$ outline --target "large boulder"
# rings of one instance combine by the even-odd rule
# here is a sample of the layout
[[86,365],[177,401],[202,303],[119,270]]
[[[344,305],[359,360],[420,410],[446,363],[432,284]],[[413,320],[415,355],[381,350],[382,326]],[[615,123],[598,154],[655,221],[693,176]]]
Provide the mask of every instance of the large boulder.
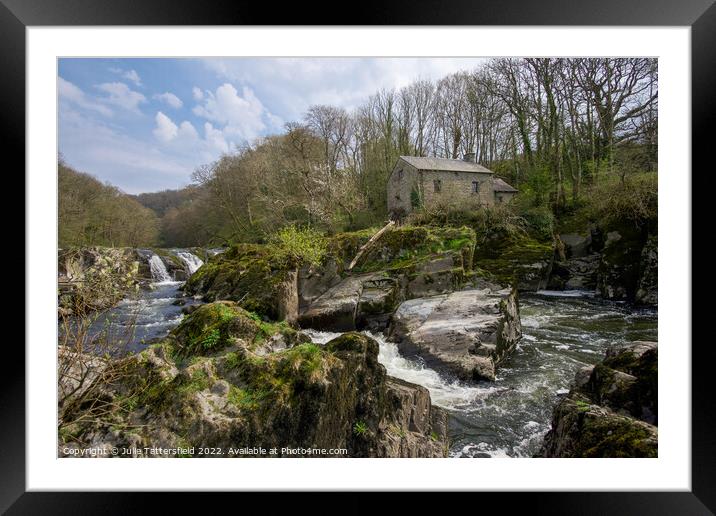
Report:
[[605,359],[595,366],[584,368],[577,373],[572,389],[554,410],[551,430],[547,434],[540,455],[547,457],[656,457],[658,445],[658,416],[657,343],[637,341],[608,348]]
[[577,258],[586,256],[591,253],[591,247],[592,243],[591,232],[584,235],[577,233],[564,233],[559,235],[560,239],[563,243],[565,247],[566,258]]
[[[73,455],[70,450],[87,447],[98,449],[151,447],[169,449],[169,456],[198,456],[198,448],[215,448],[217,457],[257,456],[320,457],[316,450],[347,449],[347,457],[444,457],[447,453],[447,414],[431,405],[429,393],[422,387],[387,377],[385,369],[378,361],[378,343],[365,335],[350,332],[321,346],[297,338],[285,340],[279,351],[271,350],[279,327],[261,321],[232,303],[225,304],[195,312],[169,338],[133,356],[117,361],[109,367],[117,374],[105,374],[111,381],[94,381],[88,391],[92,398],[113,409],[93,413],[91,417],[79,418],[77,413],[64,413],[69,424],[60,426],[60,456]],[[217,333],[219,345],[199,345]],[[263,448],[267,452],[256,454],[245,449]],[[79,411],[88,406],[80,401],[73,408]]]
[[641,255],[645,240],[644,230],[628,223],[624,223],[618,227],[606,232],[606,236],[601,254],[601,260],[598,269],[596,290],[604,299],[634,301],[638,285]]
[[303,327],[331,331],[348,331],[356,329],[356,316],[363,289],[363,283],[373,276],[349,276],[328,290],[312,302],[304,312],[299,315],[298,322]]
[[495,286],[479,289],[474,288],[437,296],[409,300],[400,305],[393,316],[388,337],[397,343],[402,352],[423,357],[425,361],[434,367],[445,369],[464,379],[477,380],[483,379],[494,380],[496,366],[510,354],[521,336],[521,329],[515,289],[499,289]]
[[297,264],[278,259],[268,246],[252,244],[238,244],[219,254],[213,256],[188,279],[184,287],[186,294],[201,296],[205,301],[228,300],[239,302],[242,307],[269,319],[295,321],[298,315],[298,281]]
[[520,291],[535,291],[545,286],[550,272],[554,251],[553,244],[538,241],[525,235],[504,235],[499,232],[493,232],[477,245],[474,260],[474,266],[481,275],[501,285],[513,285]]

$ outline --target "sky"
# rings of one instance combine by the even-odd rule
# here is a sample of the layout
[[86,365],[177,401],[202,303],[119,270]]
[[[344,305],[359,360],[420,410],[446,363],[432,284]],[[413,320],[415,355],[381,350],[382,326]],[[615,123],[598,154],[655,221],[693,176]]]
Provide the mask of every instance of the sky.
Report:
[[282,132],[285,123],[300,120],[311,105],[328,104],[352,110],[381,88],[399,88],[419,79],[438,79],[455,71],[475,69],[484,60],[479,58],[203,58],[169,59],[143,58],[121,59],[63,58],[58,61],[58,83],[59,150],[67,164],[132,194],[180,188],[190,184],[192,171],[198,166],[214,161],[237,146],[263,136]]

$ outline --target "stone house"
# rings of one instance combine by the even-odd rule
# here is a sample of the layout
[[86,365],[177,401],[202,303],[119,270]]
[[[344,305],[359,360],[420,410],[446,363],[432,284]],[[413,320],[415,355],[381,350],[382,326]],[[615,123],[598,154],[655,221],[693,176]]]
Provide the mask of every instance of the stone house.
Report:
[[474,153],[469,153],[462,160],[442,158],[406,156],[399,157],[389,177],[387,185],[387,206],[389,213],[406,214],[419,206],[428,207],[441,205],[457,208],[468,208],[482,206],[491,206],[498,203],[508,203],[519,191],[499,178],[494,178],[494,172],[476,163]]

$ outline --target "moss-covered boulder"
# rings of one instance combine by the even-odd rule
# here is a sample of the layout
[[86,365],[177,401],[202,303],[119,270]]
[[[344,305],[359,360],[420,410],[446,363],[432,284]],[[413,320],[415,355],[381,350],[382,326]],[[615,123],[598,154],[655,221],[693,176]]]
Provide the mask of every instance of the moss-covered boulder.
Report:
[[[68,420],[81,421],[62,428],[60,441],[61,456],[74,448],[163,448],[171,456],[201,457],[200,449],[212,448],[215,457],[271,456],[298,457],[327,456],[328,450],[345,449],[348,457],[384,457],[403,456],[434,457],[446,455],[446,414],[431,406],[428,392],[422,387],[388,378],[385,369],[378,361],[378,343],[363,334],[347,333],[323,346],[300,340],[281,350],[266,352],[266,345],[282,330],[275,326],[263,327],[234,304],[217,303],[199,310],[168,339],[134,356],[113,363],[109,368],[117,373],[95,380],[87,393],[113,410],[96,411],[88,418],[77,418],[76,414],[89,408],[81,400],[74,405],[75,415],[67,413]],[[217,329],[224,347],[210,346],[207,350],[201,343]],[[276,333],[266,334],[271,327]]]
[[[373,272],[383,270],[399,270],[448,253],[455,253],[459,258],[459,265],[468,270],[472,268],[472,261],[476,240],[475,231],[467,227],[449,227],[413,226],[406,225],[394,228],[383,234],[363,255],[352,271],[358,273]],[[360,248],[376,233],[375,228],[355,232],[339,234],[332,238],[329,245],[331,255],[345,268],[355,258]]]
[[222,350],[228,346],[240,345],[255,351],[257,346],[273,338],[272,345],[276,347],[280,338],[284,347],[289,347],[305,338],[285,322],[268,322],[261,319],[257,314],[249,312],[239,307],[237,303],[230,301],[219,301],[199,306],[183,319],[181,323],[171,332],[168,338],[172,345],[175,354],[186,357],[213,353]]
[[541,242],[530,237],[525,234],[511,234],[495,231],[487,234],[478,240],[474,257],[474,265],[479,275],[503,285],[514,285],[519,291],[534,291],[544,287],[548,278],[554,252],[552,243]]
[[553,414],[552,428],[545,438],[545,443],[542,450],[542,456],[547,457],[576,458],[637,458],[658,456],[658,433],[656,427],[631,417],[619,414],[591,402],[590,398],[578,393],[572,393],[557,406]]
[[600,363],[577,373],[574,387],[554,410],[551,430],[546,436],[541,455],[548,457],[657,457],[658,394],[657,389],[657,346],[655,342],[637,341],[609,349],[605,359]]
[[229,300],[239,302],[242,308],[274,320],[295,320],[298,311],[297,272],[298,264],[285,259],[278,259],[269,246],[253,244],[237,244],[223,253],[213,256],[193,274],[185,284],[184,289],[187,294],[202,296],[206,301]]

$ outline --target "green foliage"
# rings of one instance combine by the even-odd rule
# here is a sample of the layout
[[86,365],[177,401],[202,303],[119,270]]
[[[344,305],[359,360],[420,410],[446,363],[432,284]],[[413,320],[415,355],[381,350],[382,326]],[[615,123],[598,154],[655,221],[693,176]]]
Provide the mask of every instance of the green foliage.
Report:
[[533,235],[540,240],[548,240],[552,238],[554,231],[555,218],[550,207],[542,206],[544,207],[532,207],[525,210],[520,213],[527,223],[529,233]]
[[104,246],[151,246],[158,242],[159,235],[159,219],[154,212],[113,186],[103,184],[91,176],[77,171],[60,162],[58,166],[58,235],[60,247],[97,245]]
[[353,428],[353,433],[357,436],[362,436],[368,433],[368,427],[367,425],[364,421],[360,420],[354,423]]
[[627,221],[638,226],[643,226],[655,222],[658,216],[658,177],[656,173],[644,173],[627,176],[623,182],[615,177],[603,181],[592,187],[590,192],[588,209],[591,218],[605,225],[616,222]]
[[313,265],[319,265],[322,261],[327,251],[327,239],[319,232],[310,228],[302,228],[291,225],[282,229],[271,238],[272,252],[276,259],[283,262],[300,263],[305,263]]
[[410,193],[411,207],[414,209],[421,209],[423,206],[423,200],[416,186],[411,189]]

